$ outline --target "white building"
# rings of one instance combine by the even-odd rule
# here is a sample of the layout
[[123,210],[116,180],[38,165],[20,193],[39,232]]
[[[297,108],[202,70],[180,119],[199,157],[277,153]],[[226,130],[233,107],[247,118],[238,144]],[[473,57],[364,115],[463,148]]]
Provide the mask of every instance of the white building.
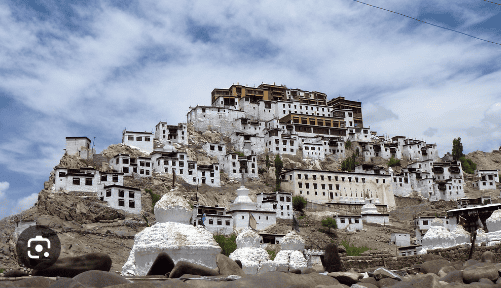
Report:
[[54,191],[59,192],[63,191],[70,192],[72,191],[77,192],[97,192],[103,190],[105,185],[123,185],[123,173],[112,172],[112,173],[101,172],[92,168],[69,169],[57,166],[55,168]]
[[391,245],[402,246],[410,246],[410,234],[406,233],[393,233],[391,234],[390,243]]
[[237,191],[237,196],[234,201],[230,205],[230,209],[226,214],[232,215],[233,221],[233,228],[240,229],[250,227],[255,224],[255,230],[261,230],[265,229],[270,226],[276,224],[276,212],[268,210],[260,209],[258,208],[256,203],[251,200],[248,195],[250,191],[242,185]]
[[339,229],[346,229],[349,231],[359,231],[363,229],[363,227],[362,216],[358,215],[336,215],[335,218],[338,230]]
[[[194,226],[205,226],[205,228],[214,234],[223,235],[229,235],[233,233],[233,220],[232,216],[227,214],[225,207],[214,207],[199,205],[195,205],[193,209],[192,222]],[[205,213],[205,222],[201,221]]]
[[69,155],[76,155],[83,159],[86,159],[91,158],[94,153],[95,155],[95,150],[90,148],[91,142],[90,138],[84,137],[66,137],[66,153]]
[[257,194],[257,207],[262,209],[276,211],[276,217],[282,219],[293,219],[292,193],[284,192],[280,192],[276,191],[278,192],[266,193],[262,192],[262,193]]
[[153,152],[153,139],[154,134],[150,132],[138,132],[128,131],[124,130],[123,133],[122,139],[122,143],[131,147],[136,148],[144,152],[149,153]]
[[496,182],[500,183],[499,182],[499,177],[498,170],[476,170],[475,172],[476,176],[477,174],[478,180],[473,183],[473,187],[478,189],[481,190],[492,189],[496,189]]
[[230,153],[222,157],[221,167],[226,174],[228,174],[228,177],[231,178],[241,179],[243,173],[245,177],[256,178],[258,177],[257,157],[256,155],[242,156],[236,153]]
[[119,185],[107,185],[109,186],[104,186],[104,190],[102,190],[97,193],[101,200],[107,202],[113,208],[122,210],[126,211],[130,213],[139,214],[141,213],[141,191],[136,188]]
[[177,125],[167,125],[167,122],[159,122],[155,127],[155,139],[157,139],[164,144],[171,145],[173,143],[177,143],[185,145],[189,144],[188,143],[187,123],[180,123]]

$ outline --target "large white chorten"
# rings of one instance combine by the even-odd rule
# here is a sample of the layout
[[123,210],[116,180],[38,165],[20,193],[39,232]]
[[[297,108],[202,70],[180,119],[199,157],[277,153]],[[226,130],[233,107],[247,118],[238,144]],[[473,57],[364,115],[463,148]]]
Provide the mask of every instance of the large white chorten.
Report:
[[192,209],[186,199],[173,193],[167,193],[155,204],[154,211],[157,223],[147,228],[135,235],[134,244],[127,261],[122,268],[122,275],[127,276],[145,276],[149,270],[153,262],[160,252],[166,252],[176,264],[179,261],[186,261],[208,267],[217,270],[216,257],[222,250],[214,240],[213,235],[202,226],[195,227],[190,224],[190,218],[192,214]]

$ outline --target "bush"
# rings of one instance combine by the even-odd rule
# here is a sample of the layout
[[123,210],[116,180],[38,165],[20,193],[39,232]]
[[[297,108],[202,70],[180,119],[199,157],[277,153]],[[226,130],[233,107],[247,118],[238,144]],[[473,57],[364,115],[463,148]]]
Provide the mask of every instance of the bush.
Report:
[[329,217],[325,219],[321,220],[322,226],[329,228],[329,232],[330,234],[330,228],[337,229],[337,224],[335,219],[331,217]]
[[297,195],[299,196],[294,196],[292,200],[293,209],[297,211],[303,211],[303,210],[306,206],[307,202],[305,198],[301,196]]
[[258,168],[258,174],[262,174],[266,172],[267,170],[264,168]]
[[396,159],[392,156],[389,161],[388,164],[388,166],[392,167],[396,166],[400,166],[401,164],[400,165],[400,160],[398,159]]
[[463,155],[459,160],[461,163],[463,171],[469,174],[473,174],[477,168],[477,165],[470,159],[466,159]]
[[351,245],[346,239],[341,242],[342,246],[344,246],[346,250],[347,255],[350,256],[360,256],[361,254],[362,253],[366,251],[371,250],[370,248],[364,246],[360,247],[355,247],[357,246]]
[[350,147],[351,149],[351,144],[352,144],[350,140],[347,140],[346,145],[345,143],[345,148],[349,149]]
[[215,240],[219,245],[221,247],[222,251],[221,253],[227,256],[228,256],[237,249],[236,240],[237,236],[234,234],[229,235],[229,236],[214,234],[213,236]]
[[241,157],[245,157],[245,154],[244,153],[239,151],[235,151],[236,154]]
[[360,164],[359,163],[355,161],[355,156],[354,154],[350,157],[345,159],[341,164],[341,170],[344,171],[354,171],[356,166]]
[[277,252],[273,250],[268,250],[267,248],[266,252],[267,251],[270,257],[270,260],[274,261],[273,260],[275,259]]

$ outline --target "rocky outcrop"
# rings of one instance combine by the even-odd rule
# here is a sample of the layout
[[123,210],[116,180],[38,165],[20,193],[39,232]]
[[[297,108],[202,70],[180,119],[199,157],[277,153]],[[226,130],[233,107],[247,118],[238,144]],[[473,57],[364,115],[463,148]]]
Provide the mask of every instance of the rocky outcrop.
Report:
[[125,219],[125,212],[108,207],[107,207],[106,203],[95,199],[87,199],[76,196],[69,193],[53,193],[43,189],[38,196],[37,206],[39,215],[52,215],[66,221],[75,221],[80,224],[85,224],[94,223],[103,220]]

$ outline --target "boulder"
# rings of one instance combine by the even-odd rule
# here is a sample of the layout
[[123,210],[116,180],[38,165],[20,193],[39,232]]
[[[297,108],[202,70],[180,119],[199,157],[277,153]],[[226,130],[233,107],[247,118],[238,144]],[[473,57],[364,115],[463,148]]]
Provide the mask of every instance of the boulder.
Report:
[[[237,280],[229,282],[228,284],[222,287],[250,288],[267,287],[281,288],[296,287],[331,287],[331,285],[341,285],[337,280],[326,275],[315,273],[305,275],[303,274],[299,274],[276,272],[270,272],[266,273],[260,274],[250,277],[243,277]],[[206,287],[217,287],[215,286],[203,286]],[[339,287],[350,287],[344,285]],[[318,286],[320,285],[326,285],[324,286]]]
[[459,270],[455,270],[448,273],[448,274],[443,277],[439,279],[439,281],[443,281],[449,283],[463,283],[463,271]]
[[326,246],[324,256],[324,267],[327,272],[338,272],[342,270],[341,260],[338,253],[337,246],[337,245],[331,243]]
[[445,266],[441,268],[437,274],[439,277],[443,277],[447,275],[449,273],[453,271],[457,271],[455,270],[457,269],[452,266]]
[[13,269],[15,270],[12,270],[4,272],[4,277],[19,277],[28,276],[29,274],[23,271],[18,269]]
[[222,275],[233,275],[244,276],[246,275],[243,271],[241,267],[234,261],[225,255],[223,254],[218,254],[216,258],[216,262],[219,269],[219,273]]
[[56,281],[45,277],[30,277],[28,278],[22,279],[14,282],[14,286],[9,286],[12,287],[48,287]]
[[501,268],[501,264],[491,263],[477,263],[479,264],[472,265],[464,269],[463,274],[463,281],[466,283],[478,282],[482,278],[486,278],[490,280],[495,282],[499,278],[499,274],[498,272]]
[[365,283],[359,282],[358,283],[351,285],[350,288],[378,288],[377,283],[376,281],[376,284],[369,283]]
[[202,276],[215,276],[220,275],[216,270],[200,265],[185,261],[179,261],[175,266],[170,273],[169,278],[178,278],[185,274],[197,275]]
[[307,268],[303,270],[302,273],[303,274],[317,273],[317,271],[315,269],[311,268]]
[[81,283],[77,281],[73,280],[73,278],[61,277],[59,277],[53,284],[48,287],[51,288],[87,288],[87,286],[85,286]]
[[163,276],[171,272],[175,265],[174,261],[171,258],[166,252],[162,252],[158,254],[158,255],[147,273],[147,275],[161,275]]
[[444,259],[439,259],[435,260],[427,261],[420,265],[420,271],[425,274],[430,273],[434,273],[438,275],[438,273],[442,267],[447,266],[449,266],[450,262]]
[[478,282],[479,283],[483,283],[491,285],[494,285],[494,282],[489,279],[485,278],[481,278]]
[[467,268],[467,267],[475,265],[482,262],[479,261],[474,259],[470,259],[468,260],[463,264],[463,268]]
[[58,277],[67,277],[72,278],[81,273],[92,270],[97,270],[109,272],[112,264],[112,261],[109,255],[102,253],[91,253],[80,256],[60,258],[51,266],[49,268],[42,270],[32,270],[32,276]]
[[350,286],[358,282],[363,278],[363,275],[359,273],[347,272],[331,272],[327,274],[327,275],[332,277],[339,281],[342,284],[348,285]]
[[236,261],[235,259],[235,263],[241,268],[242,268],[242,262],[241,261],[237,259]]
[[87,271],[80,274],[72,278],[72,280],[80,283],[85,286],[90,287],[94,287],[99,288],[116,285],[121,284],[132,283],[128,280],[126,278],[116,274],[117,273],[112,273],[103,271],[95,270],[91,271]]
[[382,287],[386,287],[391,286],[399,282],[398,280],[390,278],[384,278],[380,280],[379,280],[377,284],[377,286],[381,288]]
[[489,263],[493,263],[494,261],[494,256],[493,252],[489,251],[485,251],[482,255],[481,258],[481,262]]

